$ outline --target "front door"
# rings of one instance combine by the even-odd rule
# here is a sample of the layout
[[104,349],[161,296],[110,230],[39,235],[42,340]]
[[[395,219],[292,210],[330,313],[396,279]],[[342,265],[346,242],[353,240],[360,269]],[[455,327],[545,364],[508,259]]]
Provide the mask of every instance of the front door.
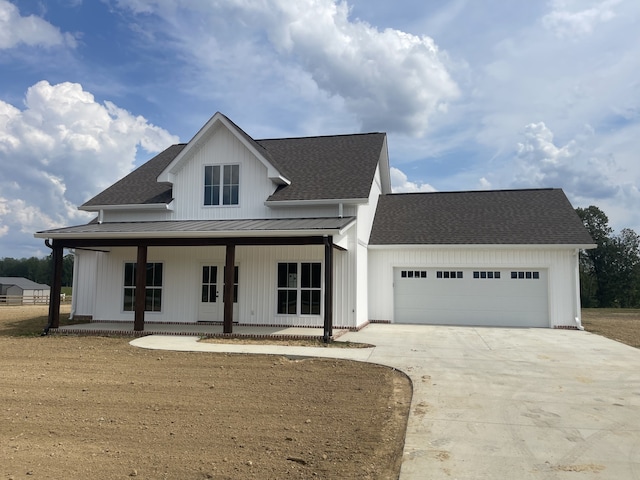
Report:
[[[225,267],[218,264],[202,264],[200,272],[200,298],[198,316],[198,321],[223,322],[224,318],[224,273]],[[238,313],[237,301],[238,297],[238,266],[234,267],[233,317],[234,323],[238,321],[237,315]]]

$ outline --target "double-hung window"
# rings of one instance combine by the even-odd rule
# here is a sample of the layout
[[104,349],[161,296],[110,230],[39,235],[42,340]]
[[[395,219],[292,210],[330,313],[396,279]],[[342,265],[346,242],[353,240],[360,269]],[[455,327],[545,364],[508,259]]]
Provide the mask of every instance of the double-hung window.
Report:
[[239,165],[206,165],[204,179],[204,205],[208,206],[227,205],[239,205]]
[[[160,312],[162,307],[163,263],[146,263],[145,311]],[[125,263],[124,274],[124,290],[123,311],[135,311],[136,272],[137,268],[137,263]]]
[[321,287],[322,271],[320,262],[283,262],[278,264],[277,295],[277,314],[283,314],[294,315],[298,314],[303,315],[320,315],[321,311]]

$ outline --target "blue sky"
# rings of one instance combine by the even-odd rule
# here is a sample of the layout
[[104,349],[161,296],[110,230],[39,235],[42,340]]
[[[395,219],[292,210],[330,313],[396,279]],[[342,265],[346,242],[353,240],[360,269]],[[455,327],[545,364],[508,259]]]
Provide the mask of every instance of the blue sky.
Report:
[[608,214],[613,229],[631,228],[640,233],[640,162],[637,154],[640,136],[640,3],[635,0],[559,0],[532,2],[521,0],[452,0],[445,2],[362,0],[223,0],[0,0],[0,257],[46,256],[48,249],[32,236],[34,231],[87,222],[90,218],[76,207],[172,143],[188,141],[216,111],[222,111],[254,138],[387,131],[394,191],[429,191],[561,187],[575,206],[597,205]]

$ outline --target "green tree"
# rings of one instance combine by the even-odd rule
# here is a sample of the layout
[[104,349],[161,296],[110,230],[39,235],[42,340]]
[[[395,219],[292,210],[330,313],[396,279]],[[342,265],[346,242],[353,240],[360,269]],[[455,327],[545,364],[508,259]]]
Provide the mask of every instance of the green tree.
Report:
[[616,289],[616,303],[621,307],[633,307],[638,305],[638,267],[640,264],[640,237],[631,229],[625,228],[620,233],[611,239],[612,270],[617,273],[617,278],[615,283]]
[[629,307],[638,306],[640,299],[638,292],[639,288],[640,250],[640,237],[631,229],[624,229],[617,235],[613,235],[613,230],[608,224],[608,218],[604,212],[594,205],[584,209],[579,207],[576,211],[596,244],[597,248],[581,252],[580,260],[581,294],[583,307]]
[[[0,276],[13,277],[23,277],[38,283],[51,285],[52,279],[53,260],[51,254],[48,257],[42,258],[35,257],[18,259],[8,257],[0,259]],[[74,258],[72,254],[66,254],[63,259],[62,286],[72,286],[73,266]]]

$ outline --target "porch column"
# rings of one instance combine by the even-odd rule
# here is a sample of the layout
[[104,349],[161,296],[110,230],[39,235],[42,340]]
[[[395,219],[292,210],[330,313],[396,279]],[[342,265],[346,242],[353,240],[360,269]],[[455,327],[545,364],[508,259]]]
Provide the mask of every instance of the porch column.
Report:
[[135,295],[135,306],[134,327],[134,331],[144,331],[144,317],[146,298],[146,276],[147,270],[146,266],[147,262],[147,245],[140,245],[137,249],[136,280]]
[[233,324],[233,303],[234,281],[235,251],[235,243],[228,243],[226,246],[226,258],[224,280],[224,293],[223,298],[224,306],[223,333],[228,334],[232,334]]
[[49,307],[49,316],[48,320],[49,324],[49,328],[59,328],[60,304],[63,263],[63,247],[57,246],[55,240],[52,249],[52,258],[53,262],[52,277],[52,283],[50,292]]
[[324,262],[325,266],[324,275],[324,328],[323,339],[324,343],[329,343],[331,336],[332,338],[333,322],[333,280],[333,243],[332,236],[324,236]]

